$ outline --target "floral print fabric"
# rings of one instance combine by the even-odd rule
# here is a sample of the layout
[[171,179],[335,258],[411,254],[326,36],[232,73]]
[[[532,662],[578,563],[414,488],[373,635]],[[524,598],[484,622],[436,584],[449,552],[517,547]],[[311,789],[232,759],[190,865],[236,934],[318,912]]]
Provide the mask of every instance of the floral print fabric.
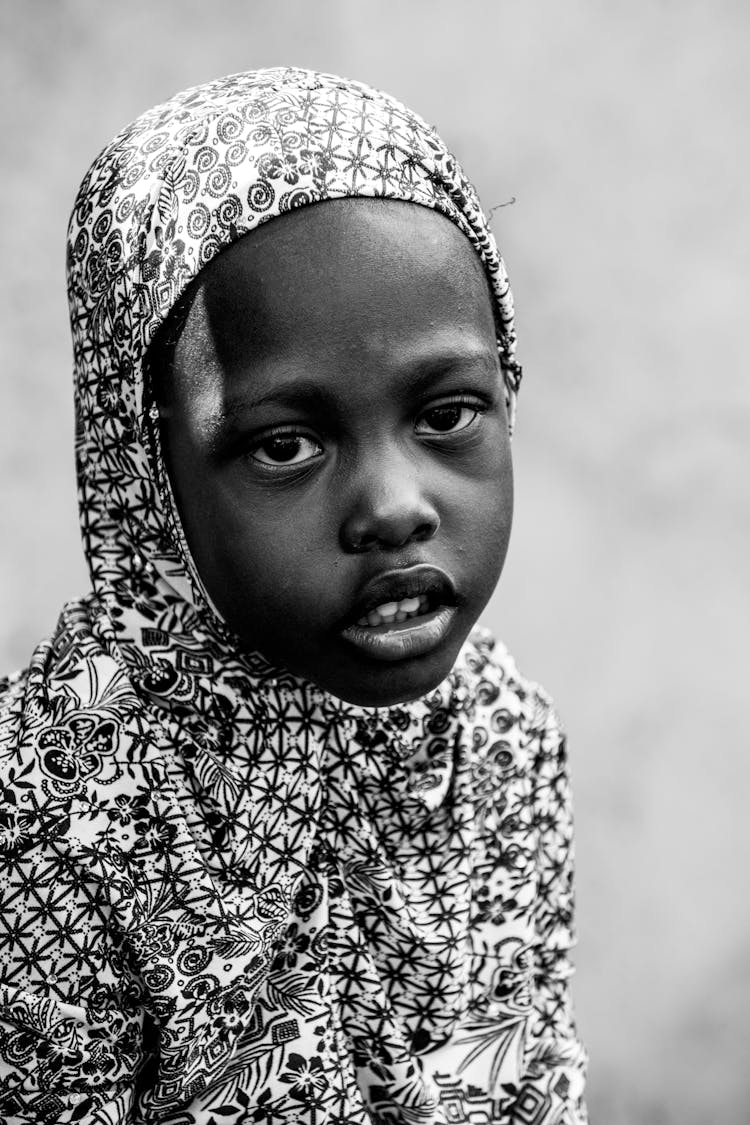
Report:
[[545,695],[518,675],[508,655],[480,632],[470,638],[450,678],[423,701],[377,711],[348,705],[240,650],[206,599],[187,552],[161,462],[145,367],[147,345],[191,279],[223,246],[288,209],[346,195],[382,195],[440,209],[465,232],[482,258],[497,306],[498,343],[511,405],[519,379],[507,278],[473,190],[434,132],[396,101],[358,84],[301,71],[281,70],[234,76],[178,96],[123,131],[94,163],[79,192],[69,231],[69,288],[74,345],[81,526],[94,592],[65,608],[53,638],[38,648],[27,671],[2,683],[0,704],[0,1117],[7,1122],[196,1123],[535,1123],[583,1122],[583,1052],[573,1028],[568,985],[572,914],[570,801],[564,739]]

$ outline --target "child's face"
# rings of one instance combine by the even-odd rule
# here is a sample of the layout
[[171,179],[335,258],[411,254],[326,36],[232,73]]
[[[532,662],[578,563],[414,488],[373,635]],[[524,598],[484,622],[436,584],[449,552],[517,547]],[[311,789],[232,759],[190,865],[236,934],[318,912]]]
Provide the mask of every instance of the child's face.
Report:
[[215,606],[247,646],[352,703],[380,706],[415,698],[432,689],[449,673],[460,647],[494,589],[505,558],[512,517],[512,471],[505,401],[488,286],[478,257],[465,236],[449,220],[419,205],[356,199],[309,206],[274,221],[240,240],[205,267],[175,353],[174,372],[163,392],[162,425],[166,459],[189,547]]

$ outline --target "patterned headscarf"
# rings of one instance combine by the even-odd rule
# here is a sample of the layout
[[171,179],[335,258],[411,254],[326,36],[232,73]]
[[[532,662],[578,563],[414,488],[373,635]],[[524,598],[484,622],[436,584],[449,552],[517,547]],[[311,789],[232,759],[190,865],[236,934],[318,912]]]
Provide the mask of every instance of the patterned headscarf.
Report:
[[0,758],[5,797],[0,812],[1,890],[9,912],[29,912],[29,928],[1,934],[0,1115],[38,1120],[122,1122],[292,1121],[308,1125],[481,1120],[556,1122],[579,1105],[583,1056],[574,1035],[566,988],[571,914],[570,825],[563,739],[545,696],[519,678],[506,654],[478,637],[468,642],[452,675],[424,700],[378,711],[349,705],[239,649],[206,599],[191,565],[162,465],[146,366],[149,345],[192,279],[224,248],[268,220],[327,199],[366,196],[408,201],[440,211],[465,233],[481,258],[494,300],[500,358],[511,409],[518,383],[512,305],[504,268],[472,187],[435,132],[396,100],[362,85],[299,69],[239,74],[180,94],[124,129],[94,162],[77,196],[68,234],[69,294],[76,374],[77,448],[81,525],[94,594],[66,606],[53,639],[39,647],[30,668],[0,690]]
[[[96,590],[127,577],[144,557],[189,601],[205,602],[186,553],[154,450],[148,448],[148,388],[143,369],[149,344],[188,284],[209,261],[243,235],[295,208],[342,197],[380,197],[417,203],[445,214],[470,240],[482,260],[494,299],[499,349],[512,425],[520,368],[516,362],[512,299],[503,262],[471,184],[434,130],[395,99],[363,85],[307,71],[280,68],[237,75],[189,90],[144,114],[105,148],[84,179],[71,218],[68,243],[68,278],[76,373],[79,479],[84,544]],[[138,481],[137,503],[127,484]],[[163,542],[167,524],[172,543]],[[177,561],[170,548],[181,545]],[[180,578],[187,569],[188,586]]]

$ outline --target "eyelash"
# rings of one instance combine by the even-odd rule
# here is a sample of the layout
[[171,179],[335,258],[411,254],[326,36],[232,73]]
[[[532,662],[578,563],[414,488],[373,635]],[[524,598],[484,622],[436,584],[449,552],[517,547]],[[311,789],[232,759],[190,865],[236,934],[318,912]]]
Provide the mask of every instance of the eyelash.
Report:
[[[304,464],[322,455],[323,451],[321,444],[315,439],[303,431],[293,428],[276,427],[265,434],[250,447],[249,452],[251,457],[269,471],[275,471]],[[279,442],[300,441],[307,441],[318,448],[319,452],[305,458],[301,461],[287,460],[275,461],[265,461],[256,455],[265,446],[274,441]]]
[[[323,445],[310,434],[299,428],[278,426],[270,430],[252,444],[248,451],[250,457],[267,472],[282,472],[291,468],[299,468],[308,464],[324,454]],[[458,395],[434,403],[422,410],[415,423],[415,433],[432,441],[440,442],[475,428],[479,418],[487,411],[489,405],[474,397]],[[266,446],[274,441],[279,442],[309,442],[318,451],[300,460],[289,459],[280,461],[264,460],[256,455]],[[421,420],[437,411],[459,411],[459,417],[464,410],[470,410],[472,414],[468,421],[458,428],[444,430],[420,431],[418,427]]]
[[[427,415],[440,411],[446,411],[457,410],[461,412],[467,409],[471,411],[472,415],[468,422],[456,429],[451,429],[443,431],[436,431],[424,435],[432,438],[451,437],[473,427],[477,421],[488,409],[487,404],[474,397],[458,395],[432,404],[421,412],[420,418],[424,419]],[[418,421],[414,432],[421,433],[418,429]]]

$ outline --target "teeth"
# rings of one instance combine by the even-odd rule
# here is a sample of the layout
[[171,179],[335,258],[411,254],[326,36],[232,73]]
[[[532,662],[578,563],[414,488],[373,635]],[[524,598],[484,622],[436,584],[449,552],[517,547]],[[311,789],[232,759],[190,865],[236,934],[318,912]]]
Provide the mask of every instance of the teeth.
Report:
[[414,613],[420,608],[420,598],[418,597],[403,599],[399,604],[399,610],[405,614]]
[[429,605],[429,599],[425,594],[415,597],[384,603],[375,608],[357,622],[361,626],[374,626],[396,622],[401,622],[407,619],[427,610]]

